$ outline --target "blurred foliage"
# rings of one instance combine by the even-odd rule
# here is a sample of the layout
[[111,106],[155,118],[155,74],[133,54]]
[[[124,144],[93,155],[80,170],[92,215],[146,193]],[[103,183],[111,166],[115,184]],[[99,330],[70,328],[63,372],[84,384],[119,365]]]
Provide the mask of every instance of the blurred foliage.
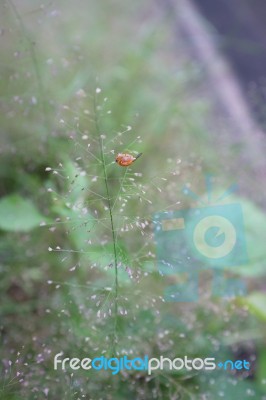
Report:
[[[250,373],[234,375],[226,371],[188,374],[181,371],[157,371],[151,377],[139,372],[111,376],[107,373],[53,371],[53,356],[62,350],[67,357],[110,355],[113,318],[108,316],[112,301],[113,267],[107,268],[112,250],[104,223],[97,232],[94,225],[95,211],[101,212],[99,201],[87,209],[82,219],[78,202],[88,204],[92,190],[101,193],[102,185],[100,178],[94,182],[88,177],[95,173],[95,164],[77,144],[77,133],[95,139],[95,132],[91,120],[91,102],[97,86],[102,88],[101,99],[108,98],[108,110],[101,122],[101,129],[111,137],[132,125],[132,138],[141,137],[132,150],[144,152],[136,164],[136,171],[141,173],[153,203],[140,202],[132,191],[127,208],[128,218],[133,220],[137,217],[151,219],[153,213],[165,209],[180,209],[196,205],[184,196],[182,189],[187,182],[199,194],[205,193],[204,173],[217,174],[217,187],[228,187],[234,175],[234,165],[231,161],[248,149],[240,143],[237,149],[233,139],[221,147],[208,124],[211,113],[211,100],[196,93],[205,73],[186,56],[185,50],[173,35],[173,28],[156,3],[149,1],[124,2],[117,0],[67,2],[63,1],[7,0],[0,3],[1,39],[0,86],[1,129],[0,206],[1,370],[0,397],[6,400],[30,399],[152,399],[243,399],[247,398],[262,399],[266,382],[265,341],[265,211],[259,208],[248,192],[235,199],[243,206],[250,263],[249,268],[239,268],[236,272],[248,284],[249,294],[241,299],[214,299],[209,292],[211,277],[207,274],[202,285],[199,303],[163,303],[162,296],[169,279],[158,274],[153,256],[154,245],[151,239],[145,257],[138,253],[144,243],[141,231],[151,237],[152,227],[136,229],[130,234],[122,233],[118,241],[119,255],[130,268],[119,271],[118,352],[137,356],[194,357],[249,358],[254,366]],[[100,240],[87,254],[85,242],[90,233]],[[121,169],[112,168],[109,177],[110,181],[122,178]],[[243,179],[256,180],[248,164],[243,171]],[[158,188],[151,185],[154,177],[166,177]],[[123,151],[125,145],[116,141],[115,151]],[[81,169],[77,175],[77,157],[81,158]],[[66,256],[57,250],[68,250]],[[95,262],[100,267],[90,268]]]
[[17,195],[12,195],[4,197],[0,201],[0,229],[10,231],[29,231],[38,226],[43,221],[43,217],[38,211],[32,202],[24,199]]

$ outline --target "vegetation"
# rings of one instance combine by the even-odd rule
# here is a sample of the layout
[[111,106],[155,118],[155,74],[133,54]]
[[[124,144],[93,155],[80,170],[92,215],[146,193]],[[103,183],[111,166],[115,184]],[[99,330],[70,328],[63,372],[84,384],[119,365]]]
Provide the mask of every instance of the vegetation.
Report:
[[[248,191],[233,195],[224,202],[238,202],[243,208],[249,263],[233,272],[247,284],[247,293],[243,296],[224,298],[211,294],[212,271],[203,271],[198,302],[164,302],[165,288],[179,281],[177,276],[162,276],[157,268],[153,220],[157,212],[197,207],[198,203],[185,195],[183,188],[187,186],[202,198],[206,199],[205,174],[215,175],[213,196],[219,197],[231,184],[236,165],[247,150],[242,142],[237,147],[230,136],[221,144],[208,123],[213,117],[210,99],[196,96],[205,72],[189,60],[180,46],[180,59],[173,57],[175,45],[171,27],[152,2],[92,1],[50,2],[7,0],[0,4],[2,54],[0,66],[1,106],[0,230],[1,340],[1,369],[0,398],[5,400],[34,399],[212,399],[263,399],[266,381],[265,323],[266,317],[263,278],[265,274],[265,214]],[[157,370],[150,377],[146,371],[125,371],[113,376],[110,371],[54,370],[53,358],[60,351],[67,357],[129,356],[134,357],[215,357],[219,359],[249,359],[253,369],[247,372],[213,371]],[[129,168],[115,164],[115,154],[126,151],[132,154],[144,153]],[[238,178],[249,181],[256,179],[251,165]]]

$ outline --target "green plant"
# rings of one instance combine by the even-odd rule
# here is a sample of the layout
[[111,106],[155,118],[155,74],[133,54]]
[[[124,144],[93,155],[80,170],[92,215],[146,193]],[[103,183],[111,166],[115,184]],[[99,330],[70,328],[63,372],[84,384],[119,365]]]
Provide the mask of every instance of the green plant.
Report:
[[[98,100],[102,90],[97,88],[92,98],[83,91],[77,93],[80,110],[74,112],[75,127],[61,117],[61,123],[72,141],[75,150],[74,163],[70,159],[61,161],[59,170],[47,166],[46,171],[59,176],[57,186],[61,187],[60,178],[66,178],[68,192],[65,198],[56,194],[56,190],[50,187],[48,189],[54,196],[54,212],[58,212],[63,223],[75,225],[67,231],[75,248],[68,250],[55,246],[49,248],[50,251],[65,252],[77,252],[83,263],[91,264],[89,268],[98,269],[96,281],[103,280],[103,270],[107,269],[114,281],[106,292],[106,297],[102,300],[97,315],[106,315],[106,308],[113,319],[113,327],[110,340],[110,353],[116,355],[118,340],[119,298],[119,280],[126,281],[129,285],[130,278],[141,273],[142,262],[136,266],[139,257],[150,258],[147,254],[138,251],[138,257],[130,255],[132,247],[141,241],[135,237],[134,243],[130,244],[129,235],[137,228],[146,240],[142,245],[143,249],[149,246],[148,240],[150,233],[147,218],[141,215],[137,216],[131,212],[127,215],[127,209],[136,210],[138,202],[152,203],[146,196],[146,185],[141,181],[143,173],[136,171],[138,164],[125,168],[119,167],[115,162],[115,154],[126,149],[130,151],[137,152],[141,145],[141,138],[133,134],[130,126],[125,127],[122,132],[112,133],[106,121],[111,112],[107,107],[107,98],[102,99],[102,105]],[[70,120],[74,111],[65,105],[65,111],[70,112]],[[87,250],[78,248],[82,242],[86,245]],[[99,287],[101,297],[105,287]],[[110,284],[109,278],[106,282]]]
[[[2,56],[0,65],[1,111],[0,225],[1,353],[2,360],[0,397],[4,399],[102,399],[209,399],[222,397],[263,398],[260,389],[265,387],[265,321],[263,283],[265,246],[263,241],[265,212],[254,205],[257,199],[263,205],[262,175],[256,174],[252,164],[245,162],[245,153],[249,147],[235,137],[235,131],[211,105],[213,99],[203,87],[206,76],[202,68],[187,56],[186,45],[174,34],[170,19],[164,17],[151,1],[126,2],[119,0],[98,2],[78,0],[74,2],[54,1],[13,0],[0,2]],[[162,297],[165,287],[173,282],[159,275],[156,266],[150,219],[154,212],[170,209],[188,208],[192,205],[183,197],[182,188],[187,183],[199,194],[205,192],[203,175],[206,171],[217,175],[217,183],[222,189],[231,184],[233,174],[242,187],[241,200],[245,209],[252,268],[238,270],[251,285],[251,294],[240,302],[217,299],[209,296],[211,276],[205,277],[199,302],[194,304],[165,303]],[[53,371],[53,356],[62,350],[66,356],[77,357],[119,354],[172,358],[187,355],[191,357],[208,356],[212,353],[220,357],[228,357],[240,347],[245,348],[251,344],[257,347],[248,353],[254,358],[260,352],[256,376],[233,377],[228,374],[188,374],[181,371],[157,371],[150,378],[145,372],[125,372],[114,377],[106,372],[100,374],[81,371]],[[129,171],[114,163],[116,151],[144,152]],[[97,93],[89,88],[98,75],[104,91]],[[245,202],[248,195],[253,202]],[[174,54],[178,45],[178,58]]]

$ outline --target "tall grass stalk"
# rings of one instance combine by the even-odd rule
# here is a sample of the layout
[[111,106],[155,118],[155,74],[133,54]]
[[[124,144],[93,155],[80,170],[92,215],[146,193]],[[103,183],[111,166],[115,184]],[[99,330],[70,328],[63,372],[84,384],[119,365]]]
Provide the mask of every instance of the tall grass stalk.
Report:
[[118,308],[118,289],[119,285],[118,280],[118,265],[117,250],[115,229],[113,211],[114,204],[112,205],[110,196],[109,185],[106,168],[106,164],[104,151],[103,138],[101,134],[99,123],[98,115],[97,111],[96,94],[94,96],[94,108],[95,122],[96,132],[98,136],[102,169],[103,169],[104,181],[106,193],[106,197],[108,209],[110,220],[110,224],[112,237],[113,251],[114,259],[115,277],[114,288],[115,286],[114,293],[114,329],[112,341],[112,352],[114,356],[116,352],[117,330]]

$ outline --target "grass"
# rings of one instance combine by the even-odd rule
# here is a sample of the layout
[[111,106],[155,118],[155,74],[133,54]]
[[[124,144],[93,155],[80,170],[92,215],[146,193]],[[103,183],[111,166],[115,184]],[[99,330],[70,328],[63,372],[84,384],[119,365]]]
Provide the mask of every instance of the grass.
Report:
[[[79,1],[66,6],[64,1],[44,2],[14,1],[1,4],[0,11],[4,45],[1,66],[1,143],[0,194],[4,198],[12,193],[31,202],[32,212],[21,217],[21,226],[38,212],[46,224],[27,231],[10,229],[1,230],[1,306],[2,378],[0,388],[1,398],[16,400],[22,397],[29,399],[125,399],[169,399],[216,398],[223,391],[226,398],[245,398],[248,389],[262,396],[265,357],[262,350],[257,373],[252,377],[231,378],[224,374],[206,375],[164,371],[149,377],[145,373],[133,372],[111,377],[107,374],[59,372],[53,370],[53,356],[62,350],[66,356],[75,357],[122,354],[174,357],[186,354],[190,357],[209,356],[210,352],[222,358],[236,356],[241,351],[253,356],[263,348],[265,320],[260,296],[247,298],[254,312],[247,311],[247,304],[211,298],[208,294],[211,277],[206,277],[199,302],[194,304],[166,303],[162,301],[164,289],[177,278],[160,276],[156,268],[152,221],[153,213],[168,209],[176,210],[196,205],[184,196],[182,189],[187,182],[196,193],[204,194],[204,172],[219,173],[215,183],[219,189],[229,186],[233,169],[229,142],[218,148],[213,133],[207,126],[211,111],[209,99],[199,101],[191,95],[193,85],[199,85],[202,75],[195,65],[187,61],[181,49],[178,65],[173,55],[174,46],[171,27],[152,2],[124,3],[120,1],[88,2]],[[144,153],[130,168],[124,169],[114,163],[115,154],[124,150]],[[240,198],[252,220],[263,223],[264,212],[247,202],[242,193]],[[258,271],[252,281],[256,288],[261,276]],[[102,91],[95,94],[95,80]],[[256,270],[263,271],[263,260]],[[260,245],[260,260],[265,255]],[[102,386],[106,388],[105,395],[101,394]],[[255,248],[260,243],[257,235]]]

